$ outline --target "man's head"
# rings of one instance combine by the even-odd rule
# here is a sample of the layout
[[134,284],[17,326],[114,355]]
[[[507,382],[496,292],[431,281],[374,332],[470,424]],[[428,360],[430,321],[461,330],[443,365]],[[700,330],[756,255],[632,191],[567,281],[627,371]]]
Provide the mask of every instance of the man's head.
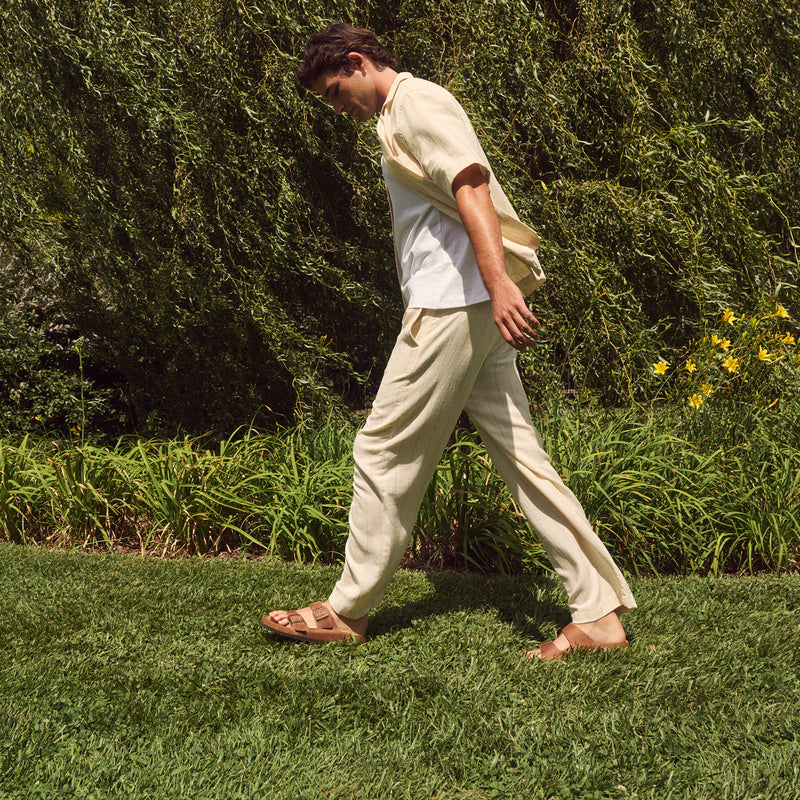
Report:
[[382,45],[371,31],[355,27],[346,23],[334,23],[323,31],[311,37],[305,49],[303,58],[296,71],[299,82],[304,88],[312,88],[316,79],[325,73],[342,73],[350,76],[356,68],[348,57],[352,53],[358,53],[367,58],[379,70],[386,67],[394,69],[397,64],[395,57]]
[[343,23],[336,23],[310,39],[305,51],[303,60],[297,67],[298,80],[304,87],[313,89],[332,105],[337,114],[345,113],[361,121],[366,121],[379,112],[395,76],[396,61],[393,55],[383,47],[372,32]]

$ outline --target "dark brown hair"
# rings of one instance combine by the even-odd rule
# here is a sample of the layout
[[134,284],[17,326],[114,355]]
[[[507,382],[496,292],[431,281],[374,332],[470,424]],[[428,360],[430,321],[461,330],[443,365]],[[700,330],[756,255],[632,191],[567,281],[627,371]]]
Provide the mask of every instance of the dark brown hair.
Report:
[[329,25],[325,30],[312,36],[305,49],[302,60],[296,68],[297,77],[302,87],[309,88],[321,74],[343,72],[348,75],[352,74],[355,68],[347,57],[349,53],[356,52],[367,58],[379,68],[395,68],[397,64],[396,57],[382,45],[371,31],[340,22]]

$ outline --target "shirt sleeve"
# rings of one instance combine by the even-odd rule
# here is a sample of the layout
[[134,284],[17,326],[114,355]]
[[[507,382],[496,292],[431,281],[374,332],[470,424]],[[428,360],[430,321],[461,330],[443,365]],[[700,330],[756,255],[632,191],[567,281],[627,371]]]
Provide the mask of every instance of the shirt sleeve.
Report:
[[427,81],[416,79],[395,105],[394,112],[394,126],[398,143],[418,162],[424,171],[441,190],[453,198],[452,183],[456,176],[467,167],[477,164],[486,178],[490,178],[491,170],[485,154],[478,140],[472,125],[460,103],[444,88]]

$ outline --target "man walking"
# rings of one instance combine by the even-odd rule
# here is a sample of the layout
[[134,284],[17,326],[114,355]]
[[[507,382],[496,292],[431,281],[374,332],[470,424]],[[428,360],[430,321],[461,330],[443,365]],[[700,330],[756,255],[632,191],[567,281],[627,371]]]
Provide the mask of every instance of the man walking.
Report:
[[572,621],[557,638],[528,653],[531,658],[555,660],[571,650],[628,646],[619,615],[637,606],[626,581],[586,519],[583,509],[553,468],[533,424],[516,365],[516,353],[536,345],[538,322],[523,298],[545,280],[535,252],[539,236],[520,221],[495,178],[463,108],[444,88],[396,70],[396,61],[371,32],[338,22],[310,39],[297,72],[300,83],[331,103],[335,111],[366,121],[378,114],[377,130],[382,149],[382,168],[390,200],[398,275],[406,309],[399,334],[369,416],[354,445],[354,486],[343,572],[328,600],[296,611],[274,611],[262,618],[262,626],[278,635],[302,641],[365,641],[369,611],[377,605],[404,554],[425,492],[462,409],[468,413],[498,471],[538,535],[567,592]]

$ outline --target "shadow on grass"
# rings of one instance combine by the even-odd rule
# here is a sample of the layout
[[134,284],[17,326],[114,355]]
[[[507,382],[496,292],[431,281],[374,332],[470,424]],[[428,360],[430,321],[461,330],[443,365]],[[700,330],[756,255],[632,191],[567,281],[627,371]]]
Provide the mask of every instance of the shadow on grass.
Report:
[[555,580],[546,576],[527,576],[523,578],[502,576],[488,576],[430,572],[425,575],[435,592],[432,596],[395,605],[383,605],[370,617],[369,636],[374,639],[412,626],[414,620],[461,611],[496,610],[504,622],[514,627],[527,638],[539,641],[550,637],[541,630],[542,623],[554,623],[560,629],[570,622],[570,615],[565,605],[556,603],[553,597],[560,589]]
[[[462,613],[477,613],[496,618],[499,625],[512,629],[528,642],[539,642],[549,640],[571,621],[564,591],[558,578],[547,574],[518,576],[410,570],[399,570],[390,583],[382,603],[370,613],[368,637],[372,642],[411,629],[421,620],[429,620],[428,628],[435,628],[437,618],[441,618],[443,628],[452,624],[445,618]],[[286,593],[294,598],[295,603],[288,605],[267,601],[267,608],[299,608],[314,600],[324,600],[339,573],[332,566],[323,583],[313,582],[301,587],[294,585]],[[291,646],[294,642],[264,631],[269,638],[287,643]],[[281,590],[276,597],[288,599]]]

